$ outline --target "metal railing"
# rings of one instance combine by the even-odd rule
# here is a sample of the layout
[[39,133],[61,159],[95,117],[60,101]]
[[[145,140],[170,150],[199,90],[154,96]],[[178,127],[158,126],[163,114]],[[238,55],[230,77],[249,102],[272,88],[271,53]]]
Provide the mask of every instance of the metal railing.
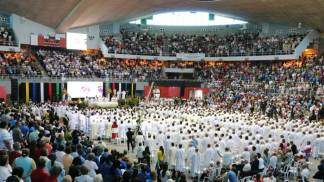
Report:
[[[288,51],[284,51],[280,49],[281,50],[267,51],[259,51],[255,52],[251,51],[252,52],[238,53],[223,54],[209,53],[205,53],[206,57],[233,57],[252,56],[260,56],[279,55],[287,55],[294,54],[294,50]],[[176,55],[169,52],[155,53],[145,53],[141,52],[131,53],[125,53],[122,51],[108,51],[109,54],[120,54],[131,55],[150,56],[166,56],[175,57]]]
[[[246,80],[247,81],[239,80],[236,84],[234,79],[224,79],[218,80],[202,78],[186,79],[179,79],[157,78],[152,78],[154,77],[140,79],[142,78],[126,77],[108,77],[110,76],[102,77],[79,77],[57,76],[50,76],[52,77],[41,75],[34,76],[22,75],[18,75],[0,74],[0,80],[11,79],[17,79],[22,81],[29,80],[54,81],[110,81],[120,81],[129,82],[133,81],[137,82],[168,81],[172,81],[181,82],[185,81],[190,82],[199,82],[206,83],[210,84],[210,87],[216,87],[221,85],[225,83],[235,83],[231,87],[239,86],[240,88],[242,84],[245,88],[250,87],[254,87],[267,84],[269,87],[269,89],[276,89],[281,86],[282,82],[276,81],[272,81],[272,85],[267,83],[269,82]],[[297,88],[298,85],[309,85],[309,89],[316,87],[324,87],[322,84],[315,84],[312,82],[285,81],[285,86],[292,89]]]
[[0,46],[10,46],[19,47],[19,43],[15,41],[0,41]]

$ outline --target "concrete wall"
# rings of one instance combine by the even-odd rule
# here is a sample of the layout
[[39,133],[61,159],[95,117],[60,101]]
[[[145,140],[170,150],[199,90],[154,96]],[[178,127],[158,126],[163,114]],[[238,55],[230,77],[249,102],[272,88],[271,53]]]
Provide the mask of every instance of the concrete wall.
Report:
[[286,36],[287,34],[302,33],[306,33],[310,31],[312,29],[304,26],[298,27],[298,25],[294,26],[290,26],[277,24],[267,23],[262,23],[261,26],[262,26],[262,30],[261,34],[265,36],[272,35]]
[[44,34],[45,35],[54,33],[55,31],[54,29],[41,24],[35,22],[28,19],[15,14],[12,14],[12,17],[11,17],[13,29],[15,33],[16,38],[20,44],[30,44],[30,35],[32,34],[36,34],[36,35],[40,34]]
[[90,49],[99,49],[100,47],[100,42],[99,29],[99,25],[93,25],[91,26],[78,28],[72,29],[71,29],[67,32],[79,33],[83,33],[88,35],[87,44],[87,48]]
[[321,33],[319,40],[319,44],[318,48],[319,50],[319,54],[323,55],[324,53],[324,33]]

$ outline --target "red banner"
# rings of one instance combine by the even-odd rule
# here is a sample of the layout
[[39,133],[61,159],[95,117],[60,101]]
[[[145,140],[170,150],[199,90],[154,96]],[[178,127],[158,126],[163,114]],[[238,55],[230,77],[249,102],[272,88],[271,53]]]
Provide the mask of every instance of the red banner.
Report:
[[5,86],[0,85],[0,98],[3,99],[6,103],[7,101],[7,94]]
[[38,46],[55,47],[62,48],[66,48],[66,38],[62,37],[56,38],[55,36],[51,37],[53,36],[48,36],[46,37],[42,35],[38,35]]
[[[158,87],[160,91],[160,97],[163,98],[169,98],[180,97],[180,87],[172,87],[158,86]],[[144,86],[144,95],[147,96],[149,92],[150,88],[150,86]]]
[[201,90],[203,93],[203,95],[207,95],[209,93],[209,89],[207,88],[190,87],[186,87],[185,89],[183,98],[185,99],[189,99],[190,92],[196,90]]

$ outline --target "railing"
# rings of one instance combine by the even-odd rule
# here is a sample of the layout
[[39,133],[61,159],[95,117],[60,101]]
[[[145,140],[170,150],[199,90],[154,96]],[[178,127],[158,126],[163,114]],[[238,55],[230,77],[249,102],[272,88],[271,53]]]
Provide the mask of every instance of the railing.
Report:
[[[0,74],[0,80],[9,79],[18,79],[22,81],[29,80],[36,80],[53,82],[60,81],[123,81],[128,82],[132,81],[143,82],[169,81],[184,82],[182,81],[193,82],[200,82],[207,83],[212,87],[223,86],[221,85],[227,82],[232,82],[235,80],[231,79],[222,79],[218,81],[216,80],[202,78],[188,79],[178,79],[156,78],[145,78],[143,79],[127,77],[100,77],[102,78],[94,77],[63,77],[55,76],[51,77],[39,75],[37,76],[12,75],[5,74]],[[304,85],[308,84],[310,89],[311,88],[317,87],[320,85],[320,87],[324,88],[322,84],[315,84],[312,82],[303,82],[289,81],[285,81],[286,87],[291,88],[296,88],[296,86],[300,85]],[[242,85],[247,88],[251,86],[252,84],[252,87],[256,86],[265,85],[265,82],[251,81],[242,81]],[[269,85],[269,89],[272,89],[276,87],[280,87],[282,82],[280,82],[272,81],[272,84],[266,84]],[[233,87],[237,86],[241,87],[241,84],[230,85]]]
[[[318,33],[315,31],[311,31],[306,35],[295,49],[287,51],[283,51],[282,49],[275,49],[272,51],[254,51],[233,53],[225,54],[205,53],[205,57],[200,60],[208,61],[245,61],[249,60],[250,61],[283,60],[291,60],[298,59],[302,53],[312,41],[318,37]],[[169,51],[163,50],[160,53],[156,52],[151,54],[140,52],[130,54],[126,52],[118,51],[110,51],[104,53],[105,57],[111,58],[130,59],[144,59],[149,60],[172,61],[176,61],[180,60],[189,61],[201,61],[194,59],[183,59],[175,54],[170,53]],[[108,50],[106,46],[106,50]]]
[[[255,52],[251,51],[252,52],[236,53],[225,54],[207,53],[203,53],[207,56],[205,57],[233,57],[252,56],[259,56],[278,55],[289,55],[294,54],[294,50],[288,51],[284,51],[280,49],[281,50],[267,51],[259,51]],[[175,57],[176,55],[169,52],[165,52],[149,54],[145,53],[137,52],[136,54],[132,54],[132,55],[140,56],[160,56]],[[120,52],[122,51],[108,51],[109,56],[110,55],[114,54],[119,55],[117,54],[131,55],[131,54],[125,53]],[[108,50],[107,48],[104,50]],[[190,54],[189,52],[188,54]],[[195,52],[194,54],[196,54]]]
[[0,41],[0,46],[11,46],[18,47],[19,46],[18,42],[12,41]]
[[63,82],[70,81],[88,81],[117,82],[142,82],[163,81],[167,81],[184,82],[182,81],[191,82],[208,82],[211,80],[203,79],[175,79],[155,78],[148,78],[140,79],[142,78],[124,77],[108,77],[110,76],[104,77],[64,77],[54,76],[52,77],[39,75],[37,76],[32,76],[16,75],[0,74],[0,80],[18,79],[19,80],[23,81],[27,80],[32,81],[39,81],[56,82],[60,82],[65,81]]
[[20,48],[19,43],[12,41],[0,41],[0,51],[15,52],[20,52]]

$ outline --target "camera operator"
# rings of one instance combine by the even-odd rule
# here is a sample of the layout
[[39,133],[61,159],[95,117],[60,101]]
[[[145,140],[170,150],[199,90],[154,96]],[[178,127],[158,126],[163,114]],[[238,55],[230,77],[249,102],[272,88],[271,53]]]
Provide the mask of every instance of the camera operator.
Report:
[[134,139],[133,135],[134,137],[134,132],[130,130],[132,129],[130,128],[129,127],[127,133],[126,131],[127,141],[127,150],[129,151],[131,146],[132,149],[132,153],[134,150]]

